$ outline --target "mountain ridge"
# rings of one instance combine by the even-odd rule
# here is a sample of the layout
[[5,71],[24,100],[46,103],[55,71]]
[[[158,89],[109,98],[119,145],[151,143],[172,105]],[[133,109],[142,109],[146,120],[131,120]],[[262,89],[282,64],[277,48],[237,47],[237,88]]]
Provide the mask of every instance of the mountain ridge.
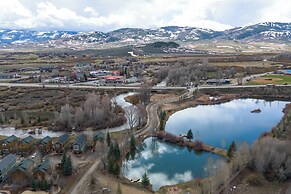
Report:
[[158,41],[194,42],[201,40],[208,40],[215,39],[223,40],[256,41],[277,41],[290,42],[291,38],[291,23],[273,22],[264,22],[256,24],[242,27],[237,27],[222,31],[217,31],[210,29],[185,26],[186,27],[176,26],[166,26],[155,29],[131,28],[122,28],[108,32],[95,31],[91,32],[65,31],[49,31],[45,32],[32,30],[0,30],[0,45],[8,45],[37,44],[62,44],[66,45],[83,44],[108,44],[110,43],[126,45],[152,43]]

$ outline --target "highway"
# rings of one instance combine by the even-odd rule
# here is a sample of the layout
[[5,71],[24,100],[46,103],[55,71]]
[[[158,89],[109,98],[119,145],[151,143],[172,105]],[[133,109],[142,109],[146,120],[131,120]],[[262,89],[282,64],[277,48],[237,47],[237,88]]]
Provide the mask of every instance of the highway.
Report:
[[[44,85],[40,83],[6,83],[2,82],[1,84],[0,82],[0,87],[18,87],[39,88],[43,88],[41,87],[48,88],[62,88],[91,89],[110,90],[119,89],[136,90],[140,88],[141,87],[135,86],[101,86],[78,84],[46,84]],[[207,89],[218,88],[253,88],[266,87],[266,85],[224,85],[216,86],[218,85],[214,85],[212,86],[199,86],[198,89],[204,89],[209,88]],[[152,86],[152,90],[183,90],[187,88],[185,87],[181,87],[177,86],[177,87],[154,86],[153,88]],[[277,85],[275,86],[282,87],[286,87],[291,86],[291,84],[287,85]],[[193,90],[198,88],[191,88],[188,90]]]

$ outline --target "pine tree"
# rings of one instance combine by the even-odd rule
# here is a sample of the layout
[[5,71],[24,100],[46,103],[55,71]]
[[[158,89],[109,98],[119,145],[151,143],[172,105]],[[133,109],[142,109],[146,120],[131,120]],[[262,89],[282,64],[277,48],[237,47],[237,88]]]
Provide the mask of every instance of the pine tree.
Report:
[[107,132],[107,136],[106,141],[108,146],[110,146],[111,142],[111,138],[109,132]]
[[150,181],[148,177],[146,171],[142,177],[142,182],[141,182],[144,187],[148,187],[150,185]]
[[65,161],[63,168],[63,171],[64,175],[68,176],[72,175],[72,169],[73,171],[72,167],[72,163],[71,156],[68,156]]
[[234,153],[236,150],[236,145],[234,141],[233,141],[231,145],[229,147],[226,154],[228,156],[226,157],[232,158]]
[[37,183],[35,179],[33,179],[31,183],[31,187],[33,190],[37,190],[38,186],[37,187]]
[[187,133],[187,138],[190,142],[193,138],[193,134],[191,128]]
[[135,136],[132,134],[130,141],[130,147],[131,151],[133,149],[135,149],[136,144],[135,140]]
[[236,145],[234,141],[232,141],[231,148],[234,153],[236,150]]
[[118,177],[120,173],[120,167],[118,163],[119,162],[115,162],[113,172],[113,174],[117,176]]
[[231,146],[230,146],[227,151],[226,155],[228,158],[232,158],[232,155]]
[[121,157],[120,149],[118,144],[116,141],[114,148],[115,160],[118,161]]
[[65,152],[64,151],[61,159],[61,167],[63,168],[64,165],[67,157]]

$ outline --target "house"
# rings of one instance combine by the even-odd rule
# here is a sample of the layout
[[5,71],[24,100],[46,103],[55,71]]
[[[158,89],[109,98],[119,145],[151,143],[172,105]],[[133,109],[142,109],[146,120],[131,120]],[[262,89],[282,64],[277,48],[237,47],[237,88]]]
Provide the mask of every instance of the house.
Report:
[[21,78],[21,76],[19,74],[15,73],[0,73],[0,79],[10,79],[17,78]]
[[120,84],[124,83],[124,76],[105,76],[105,83],[109,85],[113,85]]
[[18,138],[14,135],[10,136],[3,140],[0,145],[1,153],[4,154],[15,153],[17,149]]
[[79,62],[75,65],[78,67],[86,67],[91,66],[91,63],[89,62]]
[[87,136],[84,134],[82,134],[78,136],[75,141],[73,145],[73,149],[75,153],[84,153],[85,150],[87,146]]
[[18,166],[14,167],[16,168],[14,172],[11,175],[11,179],[12,183],[19,186],[20,187],[26,186],[26,185],[30,184],[30,183],[32,176],[32,171],[34,167],[35,164],[33,160],[28,158],[21,161]]
[[22,140],[19,144],[18,147],[18,152],[20,155],[24,155],[29,154],[32,150],[33,152],[35,144],[35,140],[31,135],[23,139]]
[[104,133],[99,131],[99,132],[96,133],[93,137],[93,141],[95,142],[99,140],[99,141],[103,141],[105,138],[105,134]]
[[45,180],[49,181],[51,179],[52,171],[52,167],[50,161],[47,159],[42,162],[36,167],[32,170],[33,174],[33,178],[37,180]]
[[39,144],[39,148],[42,152],[43,153],[47,154],[48,153],[52,151],[53,149],[53,147],[52,138],[48,136],[44,137],[44,138],[40,140]]
[[66,134],[61,135],[58,139],[56,143],[54,145],[55,151],[58,153],[62,153],[69,145],[69,136],[66,132]]
[[208,84],[214,84],[218,85],[223,84],[230,84],[231,80],[229,79],[209,79],[205,82]]
[[16,156],[14,154],[10,154],[5,157],[5,158],[0,161],[0,182],[4,182],[11,174],[14,169],[14,168],[16,164]]
[[127,83],[135,83],[139,82],[139,79],[136,77],[131,77],[127,79],[124,81]]

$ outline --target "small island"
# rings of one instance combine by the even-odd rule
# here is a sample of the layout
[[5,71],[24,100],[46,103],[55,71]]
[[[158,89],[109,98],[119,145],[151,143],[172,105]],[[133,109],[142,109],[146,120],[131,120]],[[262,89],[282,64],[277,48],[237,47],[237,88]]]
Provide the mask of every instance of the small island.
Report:
[[261,111],[262,110],[258,108],[253,110],[252,109],[251,113],[260,113]]

